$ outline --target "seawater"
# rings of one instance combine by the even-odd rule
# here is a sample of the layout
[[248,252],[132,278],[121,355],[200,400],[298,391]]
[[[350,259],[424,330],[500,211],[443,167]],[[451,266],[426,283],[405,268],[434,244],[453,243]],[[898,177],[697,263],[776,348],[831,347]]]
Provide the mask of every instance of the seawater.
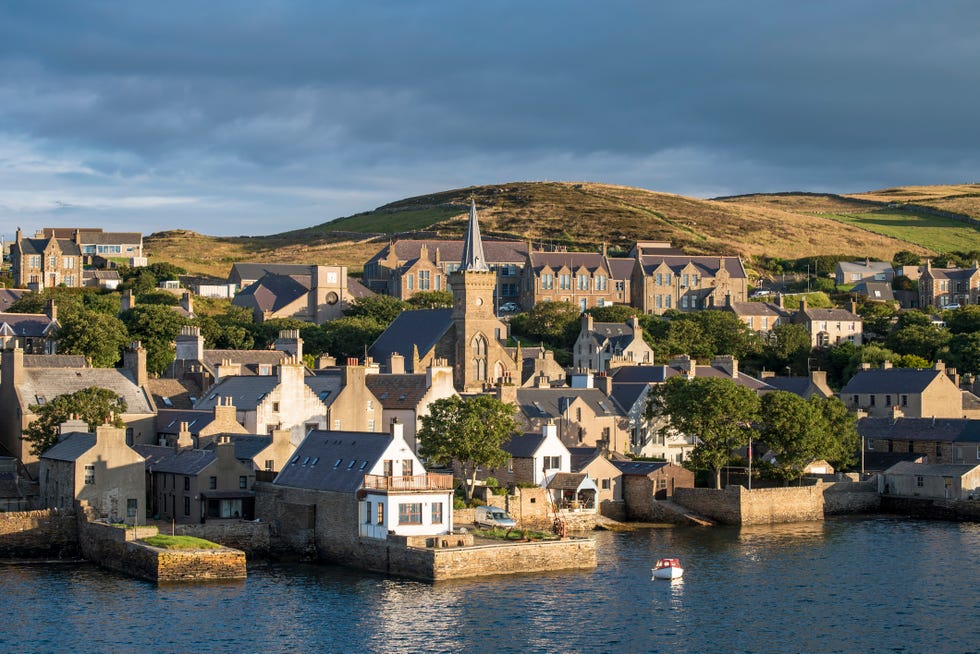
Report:
[[[595,571],[498,577],[431,584],[367,574],[331,565],[258,563],[250,565],[248,580],[236,583],[158,586],[107,572],[87,564],[0,565],[0,596],[3,600],[0,652],[831,652],[980,652],[980,525],[876,518],[852,519],[750,528],[664,528],[622,533],[596,532],[599,564]],[[652,581],[650,567],[662,556],[679,556],[686,570],[682,581]]]

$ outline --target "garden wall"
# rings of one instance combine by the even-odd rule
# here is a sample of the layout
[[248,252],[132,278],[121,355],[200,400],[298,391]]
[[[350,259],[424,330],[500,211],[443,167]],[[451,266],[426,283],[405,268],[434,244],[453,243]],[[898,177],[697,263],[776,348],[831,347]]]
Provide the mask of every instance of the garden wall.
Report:
[[201,524],[177,524],[174,528],[174,534],[193,536],[245,552],[249,556],[264,556],[268,554],[270,549],[270,524],[263,522],[227,520],[217,520]]

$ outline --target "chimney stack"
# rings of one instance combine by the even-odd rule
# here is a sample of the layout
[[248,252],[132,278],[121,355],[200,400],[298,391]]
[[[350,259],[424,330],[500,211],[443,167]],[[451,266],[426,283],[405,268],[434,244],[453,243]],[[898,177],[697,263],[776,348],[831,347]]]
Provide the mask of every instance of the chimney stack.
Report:
[[123,367],[132,374],[134,383],[138,386],[145,386],[148,380],[147,367],[147,354],[140,341],[133,341],[130,346],[124,351],[123,360]]

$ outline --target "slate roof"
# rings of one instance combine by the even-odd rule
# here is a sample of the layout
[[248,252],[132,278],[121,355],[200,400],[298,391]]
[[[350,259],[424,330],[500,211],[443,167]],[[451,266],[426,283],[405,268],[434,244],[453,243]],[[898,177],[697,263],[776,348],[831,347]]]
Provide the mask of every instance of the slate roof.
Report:
[[[417,260],[420,256],[423,244],[427,247],[429,260],[434,263],[437,249],[441,261],[458,262],[462,260],[463,240],[405,239],[390,243],[372,257],[366,265],[380,262],[388,258],[388,254],[392,249],[398,262],[407,262]],[[504,241],[482,240],[484,254],[488,264],[501,263],[524,264],[528,250],[527,243],[522,241]]]
[[579,398],[586,402],[590,406],[597,416],[620,416],[624,415],[619,405],[598,389],[575,389],[569,388],[547,389],[527,388],[517,390],[517,405],[524,415],[530,419],[551,417],[556,418],[563,415],[572,401]]
[[[627,410],[633,406],[643,392],[647,385],[654,383],[664,383],[667,379],[683,374],[681,369],[663,365],[643,365],[639,366],[623,366],[612,371],[613,379],[611,395],[619,404]],[[733,380],[737,385],[745,387],[757,392],[764,392],[771,389],[767,381],[761,380],[739,371],[738,377]],[[699,365],[695,367],[695,377],[712,377],[731,378],[727,372],[716,367]]]
[[719,269],[719,258],[724,268],[732,278],[743,279],[747,277],[743,266],[738,257],[670,255],[652,254],[640,255],[639,261],[645,276],[649,276],[662,262],[676,274],[689,264],[693,264],[703,277],[715,277]]
[[970,278],[976,271],[976,268],[931,268],[930,266],[929,271],[933,279],[940,279],[961,280]]
[[369,348],[369,355],[377,361],[388,361],[393,353],[398,353],[410,360],[413,350],[413,345],[417,345],[420,356],[430,351],[452,326],[452,308],[406,311],[401,312],[383,333],[375,341]]
[[841,390],[841,395],[854,394],[911,393],[920,393],[939,376],[946,373],[932,368],[925,369],[897,368],[886,369],[880,368],[857,371],[854,375]]
[[0,314],[0,334],[7,336],[27,337],[36,338],[44,337],[49,328],[57,326],[57,322],[52,320],[45,314],[36,314],[4,312]]
[[120,368],[44,368],[24,367],[23,376],[18,389],[24,402],[29,405],[40,403],[42,399],[46,402],[58,396],[75,392],[93,386],[109,389],[125,400],[127,407],[126,414],[147,414],[155,412],[146,393],[135,382],[128,370]]
[[374,374],[366,376],[366,386],[378,399],[384,409],[397,410],[411,410],[417,408],[428,389],[427,384],[426,374]]
[[601,456],[601,452],[598,448],[588,447],[568,447],[571,456],[570,463],[570,468],[572,472],[579,472],[592,463],[593,461]]
[[152,378],[147,380],[146,386],[152,397],[155,405],[160,409],[191,409],[193,405],[192,397],[196,400],[202,393],[200,386],[189,378],[178,379],[160,378]]
[[160,409],[157,414],[156,425],[157,434],[179,434],[181,422],[188,422],[188,431],[192,434],[198,434],[200,430],[213,422],[214,416],[212,411],[198,410],[172,410]]
[[288,357],[288,353],[278,350],[245,350],[223,349],[205,349],[203,353],[204,363],[212,369],[216,369],[224,360],[243,366],[242,374],[257,374],[259,364],[275,366],[279,365]]
[[61,354],[51,355],[25,354],[23,359],[25,368],[85,368],[89,366],[84,355],[69,355]]
[[518,436],[514,436],[500,447],[510,454],[512,458],[533,458],[534,454],[543,443],[546,438],[543,434],[530,432]]
[[[272,436],[235,434],[227,434],[233,445],[235,458],[244,461],[253,460],[255,456],[260,453],[271,445],[273,441]],[[206,450],[214,451],[217,446],[217,442],[213,439],[202,448]]]
[[810,377],[768,377],[764,380],[773,390],[786,391],[802,397],[811,384]]
[[855,261],[851,262],[845,261],[840,261],[837,266],[845,276],[850,273],[859,273],[865,276],[873,276],[879,273],[895,273],[890,263],[886,262],[868,261]]
[[[308,376],[304,379],[305,383],[328,408],[336,399],[340,391],[343,387],[341,375],[339,370],[331,370],[325,373],[320,371],[314,376]],[[373,375],[368,375],[369,380]]]
[[796,315],[802,315],[812,322],[817,321],[826,321],[830,322],[837,321],[849,321],[862,322],[862,317],[845,309],[837,308],[807,308],[806,311],[798,311]]
[[61,436],[59,441],[41,455],[41,458],[54,460],[67,461],[74,461],[90,449],[96,445],[96,436],[90,433],[76,432],[71,432]]
[[868,299],[876,301],[894,301],[895,298],[891,283],[879,281],[867,281],[858,283],[853,287],[852,292],[859,294],[865,295]]
[[776,304],[764,302],[733,302],[725,307],[739,316],[755,316],[786,317],[790,314]]
[[131,447],[145,458],[146,467],[148,472],[177,474],[191,476],[198,475],[208,466],[216,460],[216,454],[213,450],[191,449],[184,449],[176,451],[171,447],[152,445],[138,444]]
[[375,295],[375,293],[369,289],[363,284],[355,278],[348,276],[347,279],[347,291],[350,298],[353,299],[361,298]]
[[80,239],[83,244],[110,245],[117,245],[138,244],[142,243],[142,234],[139,232],[101,232],[103,231],[94,232],[86,230],[80,230]]
[[880,472],[885,470],[902,461],[916,462],[921,461],[926,459],[926,455],[921,453],[913,453],[865,451],[864,456],[864,468],[865,472]]
[[353,493],[362,486],[364,477],[378,462],[393,440],[391,434],[377,433],[312,430],[296,450],[291,460],[279,473],[273,483],[277,485],[317,490]]
[[607,262],[610,270],[610,274],[613,279],[620,280],[627,280],[631,278],[632,272],[635,262],[634,258],[613,258],[607,257]]
[[186,275],[179,275],[178,279],[181,285],[185,288],[207,286],[226,286],[229,282],[224,278],[208,276]]
[[665,461],[615,461],[611,461],[620,471],[624,475],[633,475],[646,476],[659,470],[668,465]]
[[4,310],[21,298],[25,293],[30,292],[25,289],[14,289],[0,288],[0,310]]
[[857,428],[859,435],[869,440],[930,441],[980,443],[980,419],[904,418],[878,418],[866,417],[857,420]]
[[273,390],[281,383],[277,376],[231,376],[223,378],[218,384],[211,387],[205,395],[195,404],[194,409],[212,410],[221,397],[233,397],[233,403],[238,410],[243,411],[255,410],[259,403]]
[[908,475],[938,477],[961,477],[979,466],[976,464],[933,464],[915,463],[907,461],[902,461],[885,470],[884,474],[899,475]]
[[588,477],[585,473],[570,473],[560,472],[555,474],[549,482],[547,488],[553,490],[578,490],[579,488]]
[[233,300],[233,305],[251,308],[257,308],[264,312],[272,312],[277,311],[299,299],[310,292],[310,275],[284,275],[269,273],[238,293]]
[[242,280],[246,281],[251,280],[259,280],[268,273],[279,275],[311,275],[311,266],[303,264],[248,263],[247,261],[242,263],[234,263],[229,274],[229,281]]
[[609,271],[605,261],[605,257],[601,253],[579,252],[531,252],[529,256],[530,266],[536,273],[547,267],[553,270],[558,270],[564,267],[573,272],[581,268],[594,272],[601,269]]
[[[22,238],[19,242],[21,255],[28,255],[33,254],[42,255],[50,240],[47,238]],[[81,251],[78,245],[73,240],[67,239],[55,239],[62,255],[71,256],[81,256]]]

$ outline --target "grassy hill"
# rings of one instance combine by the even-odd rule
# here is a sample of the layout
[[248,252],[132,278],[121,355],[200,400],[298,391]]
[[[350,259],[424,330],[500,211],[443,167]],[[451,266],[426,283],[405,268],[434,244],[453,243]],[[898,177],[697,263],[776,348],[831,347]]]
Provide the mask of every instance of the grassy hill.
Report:
[[965,213],[980,218],[980,186],[913,187],[846,196],[796,193],[756,195],[704,200],[628,187],[589,183],[525,182],[458,189],[405,199],[362,213],[303,229],[269,236],[241,237],[210,237],[183,230],[149,235],[144,242],[152,260],[168,260],[193,272],[226,275],[234,260],[346,264],[355,273],[392,235],[423,231],[437,237],[458,238],[463,234],[470,198],[476,201],[485,238],[513,238],[577,249],[596,249],[605,243],[612,248],[627,249],[637,240],[668,240],[691,254],[736,254],[746,258],[761,254],[790,258],[840,253],[889,259],[898,250],[910,250],[926,255],[944,250],[980,248],[980,232],[975,225],[923,213],[919,205],[941,212]]

